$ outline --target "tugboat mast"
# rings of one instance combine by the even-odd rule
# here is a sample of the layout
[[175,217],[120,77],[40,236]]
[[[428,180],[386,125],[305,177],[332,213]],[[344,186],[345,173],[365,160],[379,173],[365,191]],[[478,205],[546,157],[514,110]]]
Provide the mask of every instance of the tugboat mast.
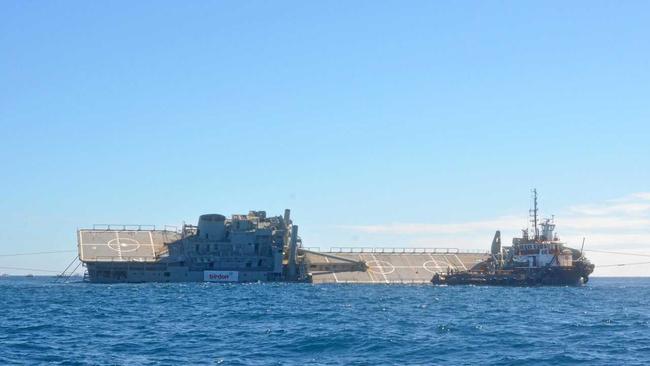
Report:
[[533,209],[529,211],[532,216],[532,218],[531,222],[533,223],[534,233],[534,241],[539,241],[538,218],[537,196],[537,192],[536,189],[532,189],[533,197]]

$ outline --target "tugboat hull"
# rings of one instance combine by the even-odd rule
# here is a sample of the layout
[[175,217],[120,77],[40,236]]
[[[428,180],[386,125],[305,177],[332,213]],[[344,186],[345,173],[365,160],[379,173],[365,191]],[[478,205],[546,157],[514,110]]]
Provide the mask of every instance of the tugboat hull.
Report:
[[431,281],[435,284],[456,285],[506,286],[579,286],[588,282],[589,276],[593,270],[593,265],[589,266],[571,267],[552,267],[535,269],[535,268],[516,269],[511,271],[505,271],[494,273],[468,272],[462,272],[450,274],[445,276],[436,274]]

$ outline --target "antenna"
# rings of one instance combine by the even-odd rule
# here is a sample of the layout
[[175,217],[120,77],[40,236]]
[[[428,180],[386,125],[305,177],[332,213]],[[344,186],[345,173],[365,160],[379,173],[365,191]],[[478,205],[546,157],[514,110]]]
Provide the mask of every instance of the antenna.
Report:
[[532,216],[532,220],[534,232],[534,239],[536,242],[539,238],[538,221],[538,216],[537,197],[537,193],[536,189],[532,189],[533,197],[533,209],[529,211]]

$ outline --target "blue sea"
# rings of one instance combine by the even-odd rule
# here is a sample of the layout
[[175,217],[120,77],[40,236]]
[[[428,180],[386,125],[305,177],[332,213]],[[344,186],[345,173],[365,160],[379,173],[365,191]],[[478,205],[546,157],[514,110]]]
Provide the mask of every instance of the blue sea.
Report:
[[51,278],[0,278],[0,364],[123,365],[214,364],[223,365],[516,365],[527,364],[550,365],[650,365],[650,279],[593,278],[586,287],[505,288],[485,287],[437,287],[424,285],[207,284],[128,284],[106,285],[77,282],[57,283]]

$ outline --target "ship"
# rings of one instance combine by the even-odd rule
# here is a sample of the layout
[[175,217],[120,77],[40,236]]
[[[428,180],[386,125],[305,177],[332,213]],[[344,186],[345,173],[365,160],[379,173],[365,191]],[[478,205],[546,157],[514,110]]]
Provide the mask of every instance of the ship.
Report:
[[556,226],[554,217],[538,220],[538,202],[537,191],[533,188],[533,207],[530,211],[532,228],[522,230],[522,236],[518,238],[513,238],[512,246],[506,247],[501,245],[501,236],[500,231],[496,231],[492,243],[489,258],[467,270],[459,271],[450,268],[445,272],[434,274],[431,282],[438,285],[484,285],[507,286],[576,286],[586,284],[589,280],[589,275],[594,271],[594,266],[584,255],[584,239],[580,250],[567,247],[559,238],[555,230]]
[[184,224],[180,226],[126,225],[100,224],[77,230],[78,257],[85,269],[84,281],[95,283],[186,282],[303,282],[320,284],[333,283],[393,284],[429,284],[432,274],[450,269],[459,270],[470,268],[485,260],[490,255],[485,251],[471,251],[450,247],[443,248],[331,247],[324,249],[304,246],[290,212],[287,208],[282,215],[270,216],[264,211],[250,211],[246,214],[234,214],[229,217],[219,214],[201,214],[196,225]]
[[137,225],[95,225],[89,229],[81,229],[77,232],[79,257],[86,268],[85,279],[90,282],[215,282],[300,281],[304,280],[295,257],[300,243],[297,225],[293,225],[290,216],[290,210],[285,210],[284,215],[268,217],[265,211],[252,211],[243,215],[237,214],[227,218],[220,214],[206,214],[199,216],[198,225],[184,224],[180,229],[167,226],[160,228]]

